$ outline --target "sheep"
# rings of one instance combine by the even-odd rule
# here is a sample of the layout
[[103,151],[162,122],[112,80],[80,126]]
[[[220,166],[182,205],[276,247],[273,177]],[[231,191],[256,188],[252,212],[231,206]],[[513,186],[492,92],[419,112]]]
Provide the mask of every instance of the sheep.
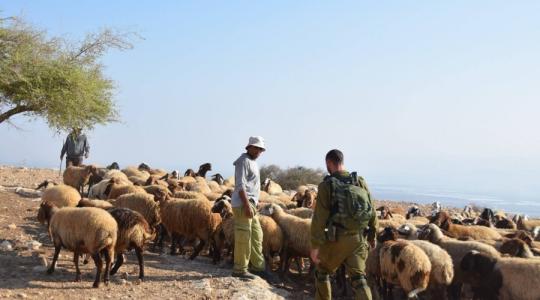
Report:
[[88,194],[88,198],[93,199],[101,199],[103,200],[108,198],[108,196],[106,193],[110,192],[110,187],[108,191],[109,183],[114,182],[120,182],[120,179],[104,179],[96,184],[89,188]]
[[124,262],[123,252],[134,249],[139,263],[139,279],[144,281],[144,268],[143,247],[145,243],[153,238],[153,233],[149,225],[141,214],[128,208],[115,208],[108,211],[116,221],[118,225],[117,244],[116,242],[115,251],[117,254],[116,260],[109,274],[114,275]]
[[207,242],[209,242],[221,220],[220,214],[211,213],[212,204],[208,201],[201,201],[197,199],[171,199],[161,203],[161,217],[164,226],[171,236],[171,254],[176,255],[176,237],[182,236],[188,240],[192,240],[198,238],[200,241],[189,258],[192,260],[197,256]]
[[282,271],[288,270],[288,262],[292,252],[294,256],[305,257],[309,257],[310,253],[310,237],[311,219],[304,219],[288,214],[279,206],[275,204],[266,204],[261,208],[260,213],[263,215],[270,216],[282,229],[285,241],[284,240],[282,263]]
[[200,166],[198,172],[197,172],[195,177],[200,177],[205,178],[207,172],[212,170],[212,166],[211,163],[205,163],[201,165]]
[[114,206],[109,202],[104,200],[88,199],[81,199],[78,204],[77,207],[94,207],[104,209],[112,208]]
[[223,185],[229,187],[234,187],[235,185],[235,180],[234,176],[232,176],[224,180]]
[[82,194],[84,190],[84,186],[88,184],[91,175],[96,174],[97,168],[93,165],[86,166],[70,166],[66,168],[63,174],[63,180],[64,184],[69,185],[75,188]]
[[287,213],[304,219],[311,219],[313,215],[313,210],[309,208],[304,207],[301,207],[297,208],[286,210]]
[[220,185],[215,181],[209,181],[208,184],[209,189],[210,187],[211,192],[218,193],[222,193],[223,191]]
[[454,266],[454,278],[449,292],[453,298],[459,298],[462,284],[466,282],[459,267],[460,262],[467,252],[471,250],[476,250],[484,253],[492,257],[500,257],[500,253],[492,246],[476,241],[462,241],[444,236],[440,228],[433,224],[429,224],[422,228],[418,232],[419,239],[426,240],[439,246],[448,252],[448,253],[452,258],[452,262]]
[[[404,223],[406,224],[403,224],[397,228],[397,232],[398,232],[400,237],[407,240],[417,240],[418,238],[418,229],[414,224],[408,223]],[[395,227],[388,227],[390,228],[394,228],[395,230]]]
[[459,238],[465,238],[469,237],[479,241],[481,239],[486,240],[501,240],[502,236],[495,230],[482,226],[465,226],[452,223],[450,217],[447,212],[442,211],[434,215],[430,223],[433,223],[452,234]]
[[518,215],[516,225],[517,223],[517,229],[522,230],[526,230],[532,232],[536,226],[537,227],[540,226],[540,220],[527,220],[522,216]]
[[195,177],[197,176],[194,170],[192,169],[187,169],[184,174],[184,177]]
[[145,180],[147,180],[150,175],[150,173],[144,170],[139,170],[138,168],[134,167],[128,167],[124,169],[122,169],[122,171],[128,178],[131,177],[137,177],[142,178]]
[[432,266],[428,257],[422,249],[411,243],[404,240],[396,241],[389,240],[384,243],[380,250],[380,263],[381,277],[383,281],[383,286],[386,283],[395,284],[399,284],[407,294],[408,298],[412,298],[417,297],[417,294],[427,289],[429,281]]
[[193,199],[204,200],[208,200],[205,195],[199,192],[187,191],[178,191],[174,193],[174,198],[185,199]]
[[261,189],[271,195],[274,194],[278,194],[283,192],[283,190],[281,186],[269,178],[266,178]]
[[167,197],[172,197],[173,195],[171,191],[168,188],[161,185],[148,185],[150,186],[146,186],[142,187],[145,192],[154,196],[154,201],[166,200]]
[[187,191],[194,191],[199,192],[204,194],[212,192],[206,181],[202,181],[198,180],[196,182],[188,183],[187,183],[185,187]]
[[535,300],[540,298],[540,260],[534,260],[518,258],[491,257],[483,253],[476,251],[469,251],[463,258],[460,264],[460,268],[467,276],[471,278],[470,282],[473,287],[475,295],[475,299],[502,299],[500,300],[512,299]]
[[155,203],[153,196],[146,193],[129,193],[131,194],[126,194],[119,197],[114,201],[114,206],[118,208],[128,208],[138,212],[142,215],[149,224],[150,228],[154,229],[161,223],[160,210],[159,203]]
[[46,189],[50,187],[52,187],[58,185],[56,182],[47,180],[44,180],[43,182],[38,185],[35,189],[36,190],[38,190],[42,188]]
[[142,187],[133,185],[131,184],[119,184],[115,182],[111,182],[107,187],[104,193],[107,197],[109,199],[116,199],[121,196],[126,194],[135,193],[146,193],[146,192]]
[[54,186],[46,188],[41,196],[42,202],[46,202],[54,204],[57,208],[68,207],[76,207],[80,200],[81,200],[81,196],[77,190],[71,186],[62,184]]
[[213,175],[211,179],[219,185],[220,185],[220,186],[224,184],[224,179],[222,175],[218,173],[217,173]]
[[507,254],[514,257],[529,258],[533,258],[534,254],[533,253],[527,244],[523,240],[516,238],[506,240],[500,245],[499,250],[503,254]]
[[[410,240],[409,242],[423,250],[430,260],[431,266],[431,270],[429,282],[429,289],[432,294],[434,299],[440,299],[445,297],[444,290],[442,287],[446,287],[450,285],[453,279],[454,273],[454,267],[452,261],[452,259],[448,253],[439,246],[426,241],[418,240]],[[384,243],[389,240],[398,241],[399,233],[398,235],[398,230],[387,226],[377,237],[378,242]]]
[[127,175],[121,171],[114,169],[116,170],[110,170],[104,175],[103,180],[109,179],[116,179],[120,182],[125,183],[130,183],[130,182]]
[[259,220],[263,234],[262,249],[263,247],[263,254],[265,258],[266,266],[267,270],[271,270],[271,265],[272,259],[275,254],[281,253],[283,246],[284,240],[283,236],[283,232],[280,226],[272,218],[268,216],[260,215]]
[[60,209],[47,202],[43,202],[40,207],[44,212],[45,217],[49,224],[48,231],[55,248],[52,264],[46,273],[53,274],[62,247],[74,252],[74,262],[76,269],[76,274],[75,281],[81,281],[81,273],[79,267],[79,254],[87,253],[91,255],[97,268],[96,277],[93,286],[95,288],[99,287],[100,280],[103,269],[103,262],[101,256],[105,257],[106,265],[105,263],[104,283],[108,285],[112,257],[114,257],[114,249],[116,244],[118,228],[117,223],[113,217],[104,210],[92,207],[80,208],[65,207]]
[[422,216],[422,214],[419,207],[416,205],[414,205],[408,208],[406,215],[406,219],[409,219],[416,216]]

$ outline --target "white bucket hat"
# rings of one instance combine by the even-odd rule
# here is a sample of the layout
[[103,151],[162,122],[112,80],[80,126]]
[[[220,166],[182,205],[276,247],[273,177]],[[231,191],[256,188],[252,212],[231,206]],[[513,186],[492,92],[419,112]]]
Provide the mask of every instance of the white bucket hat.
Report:
[[249,138],[248,146],[247,144],[246,149],[250,146],[254,146],[260,148],[264,150],[266,150],[263,137],[259,136],[253,136]]

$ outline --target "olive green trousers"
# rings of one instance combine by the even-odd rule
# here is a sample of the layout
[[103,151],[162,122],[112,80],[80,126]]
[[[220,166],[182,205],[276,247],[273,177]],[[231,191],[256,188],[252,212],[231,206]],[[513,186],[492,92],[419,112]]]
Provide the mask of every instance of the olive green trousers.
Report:
[[365,262],[368,254],[368,246],[366,240],[358,234],[353,235],[347,235],[339,236],[336,242],[328,242],[319,248],[319,258],[320,262],[316,267],[316,292],[315,299],[323,299],[328,300],[332,299],[330,279],[329,276],[334,273],[341,264],[345,264],[346,269],[350,279],[355,295],[355,299],[370,300],[372,299],[371,291],[367,284],[365,273],[366,266]]
[[256,209],[251,204],[249,208],[253,211],[254,216],[251,218],[246,217],[244,207],[233,208],[234,220],[234,237],[235,241],[234,246],[234,263],[233,272],[238,273],[242,273],[248,271],[248,264],[251,263],[251,269],[255,271],[263,271],[265,268],[265,263],[262,248],[263,234]]

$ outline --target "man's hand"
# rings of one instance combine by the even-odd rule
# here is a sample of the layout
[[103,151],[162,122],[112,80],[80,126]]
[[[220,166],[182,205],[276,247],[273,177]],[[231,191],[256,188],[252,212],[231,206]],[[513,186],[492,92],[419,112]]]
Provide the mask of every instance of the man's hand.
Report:
[[310,255],[310,256],[313,262],[317,265],[321,262],[320,261],[318,255],[319,257],[319,249],[318,248],[312,249],[311,248]]
[[60,155],[60,159],[63,160],[63,155]]
[[89,157],[89,153],[85,153],[85,158],[87,159]]
[[250,205],[248,204],[243,206],[245,207],[245,216],[248,218],[253,218],[254,215]]

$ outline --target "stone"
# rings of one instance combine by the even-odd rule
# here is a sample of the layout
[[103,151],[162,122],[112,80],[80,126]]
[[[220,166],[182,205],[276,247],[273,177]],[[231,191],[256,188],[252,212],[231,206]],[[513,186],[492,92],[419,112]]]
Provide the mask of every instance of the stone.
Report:
[[17,228],[17,226],[16,225],[12,223],[13,224],[9,224],[7,227],[8,229],[13,230]]
[[42,243],[32,240],[27,243],[27,248],[30,250],[36,251],[40,249],[39,248],[42,246]]
[[0,243],[0,250],[5,251],[12,251],[13,249],[13,248],[12,244],[8,241],[2,241],[4,242]]
[[26,299],[28,296],[24,293],[18,293],[17,296],[19,298]]

